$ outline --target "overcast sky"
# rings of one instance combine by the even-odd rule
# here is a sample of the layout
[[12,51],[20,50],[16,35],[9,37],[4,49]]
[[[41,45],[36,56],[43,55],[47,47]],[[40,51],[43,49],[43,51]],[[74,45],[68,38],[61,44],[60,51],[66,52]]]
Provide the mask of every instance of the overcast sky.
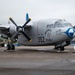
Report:
[[27,13],[28,11],[30,18],[31,16],[32,20],[47,19],[66,19],[66,20],[74,25],[75,25],[75,0],[0,0],[0,23],[3,24],[8,22],[8,18],[11,17],[18,23],[24,23],[25,19],[25,13]]

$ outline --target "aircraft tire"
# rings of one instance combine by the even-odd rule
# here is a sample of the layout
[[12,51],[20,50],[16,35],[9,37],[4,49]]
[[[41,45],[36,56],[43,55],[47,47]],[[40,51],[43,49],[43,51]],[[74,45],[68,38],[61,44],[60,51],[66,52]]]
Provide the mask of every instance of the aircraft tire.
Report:
[[60,51],[64,51],[64,47],[60,47]]
[[15,50],[15,46],[13,44],[11,48],[13,50]]
[[10,50],[11,48],[9,44],[7,46],[7,50]]

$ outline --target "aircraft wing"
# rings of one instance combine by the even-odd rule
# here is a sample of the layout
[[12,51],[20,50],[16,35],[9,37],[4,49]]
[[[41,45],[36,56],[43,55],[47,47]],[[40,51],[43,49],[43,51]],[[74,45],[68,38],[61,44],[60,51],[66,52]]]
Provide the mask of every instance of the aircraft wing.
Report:
[[5,27],[0,27],[0,31],[3,31],[9,29]]
[[1,30],[6,29],[7,29],[11,26],[8,24],[3,24],[5,25],[0,25],[0,30],[3,29]]
[[3,34],[7,34],[10,26],[7,26],[6,24],[4,25],[0,25],[0,33]]

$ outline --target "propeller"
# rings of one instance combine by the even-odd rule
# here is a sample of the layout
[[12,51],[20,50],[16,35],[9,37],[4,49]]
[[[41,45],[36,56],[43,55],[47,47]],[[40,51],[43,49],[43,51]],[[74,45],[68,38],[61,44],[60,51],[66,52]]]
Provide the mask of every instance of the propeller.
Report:
[[16,27],[17,32],[11,37],[11,41],[12,40],[16,37],[17,37],[19,33],[21,33],[26,37],[29,42],[33,41],[30,39],[30,38],[24,31],[25,26],[31,21],[30,17],[25,23],[23,26],[18,26],[12,18],[10,17],[9,19]]

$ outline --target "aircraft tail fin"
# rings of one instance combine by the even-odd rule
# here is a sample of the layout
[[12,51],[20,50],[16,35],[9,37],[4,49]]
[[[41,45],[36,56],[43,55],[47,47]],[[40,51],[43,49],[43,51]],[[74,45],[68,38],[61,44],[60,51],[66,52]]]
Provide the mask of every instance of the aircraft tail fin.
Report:
[[26,13],[26,21],[28,21],[29,17],[28,13]]

